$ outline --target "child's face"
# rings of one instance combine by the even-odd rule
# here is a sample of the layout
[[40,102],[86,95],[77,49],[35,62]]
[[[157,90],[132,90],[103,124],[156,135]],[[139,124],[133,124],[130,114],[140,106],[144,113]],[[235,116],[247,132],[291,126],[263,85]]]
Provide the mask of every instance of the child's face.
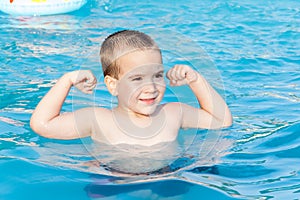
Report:
[[161,55],[158,51],[152,50],[148,50],[146,51],[135,51],[125,55],[118,59],[120,70],[118,85],[118,102],[120,107],[137,115],[149,115],[153,113],[163,97],[166,87],[164,79],[164,74],[162,62]]

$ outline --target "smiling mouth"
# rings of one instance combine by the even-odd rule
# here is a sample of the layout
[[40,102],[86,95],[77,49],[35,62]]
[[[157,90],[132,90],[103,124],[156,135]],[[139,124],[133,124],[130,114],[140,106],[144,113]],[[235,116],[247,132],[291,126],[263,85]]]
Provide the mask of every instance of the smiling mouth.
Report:
[[155,103],[156,97],[152,98],[148,98],[140,99],[139,100],[148,105],[151,105]]

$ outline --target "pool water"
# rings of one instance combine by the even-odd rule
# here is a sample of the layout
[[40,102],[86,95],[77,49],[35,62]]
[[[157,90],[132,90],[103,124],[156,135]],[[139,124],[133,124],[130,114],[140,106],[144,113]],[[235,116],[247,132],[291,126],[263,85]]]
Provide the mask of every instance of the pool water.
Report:
[[[0,81],[0,199],[6,200],[33,199],[170,199],[300,199],[300,193],[300,114],[300,2],[295,0],[276,1],[210,1],[151,1],[91,0],[81,9],[72,13],[53,16],[33,17],[17,17],[0,13]],[[44,138],[37,135],[29,128],[29,120],[32,112],[41,98],[61,75],[72,70],[91,69],[100,80],[93,96],[84,95],[72,90],[63,107],[63,111],[70,111],[81,107],[97,105],[109,107],[115,105],[115,100],[111,98],[103,85],[98,55],[100,45],[104,38],[113,32],[121,29],[134,29],[143,31],[151,35],[162,48],[165,66],[170,67],[176,63],[189,64],[203,74],[224,97],[232,112],[234,122],[232,127],[218,131],[194,130],[182,130],[179,137],[180,155],[171,162],[169,171],[158,173],[130,176],[111,174],[107,168],[91,165],[92,161],[100,153],[95,151],[97,145],[89,139],[63,141]],[[195,99],[186,87],[180,88],[168,88],[165,101],[181,101],[197,106]],[[119,152],[104,151],[120,157]]]

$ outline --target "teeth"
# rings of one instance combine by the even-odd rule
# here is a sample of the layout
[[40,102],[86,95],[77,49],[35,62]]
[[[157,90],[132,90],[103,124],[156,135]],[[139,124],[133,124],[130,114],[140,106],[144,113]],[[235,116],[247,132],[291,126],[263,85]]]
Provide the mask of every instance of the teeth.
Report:
[[155,99],[157,97],[153,97],[149,98],[141,98],[141,100],[148,100]]
[[156,98],[144,98],[146,99],[141,99],[139,100],[145,101],[150,100],[154,100]]

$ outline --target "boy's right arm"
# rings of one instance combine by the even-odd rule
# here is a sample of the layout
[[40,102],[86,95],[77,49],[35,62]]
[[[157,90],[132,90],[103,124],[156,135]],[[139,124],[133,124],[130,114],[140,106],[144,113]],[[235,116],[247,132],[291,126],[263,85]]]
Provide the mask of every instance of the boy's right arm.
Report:
[[76,87],[80,90],[85,93],[91,94],[96,85],[97,80],[91,72],[87,70],[83,70],[79,71],[75,71],[67,73],[58,80],[57,82],[43,98],[39,103],[33,113],[31,117],[30,124],[31,128],[37,133],[45,137],[59,139],[74,139],[91,135],[92,120],[87,119],[89,116],[93,116],[91,112],[93,112],[93,108],[86,108],[73,112],[60,114],[61,109],[64,102],[72,86]]

